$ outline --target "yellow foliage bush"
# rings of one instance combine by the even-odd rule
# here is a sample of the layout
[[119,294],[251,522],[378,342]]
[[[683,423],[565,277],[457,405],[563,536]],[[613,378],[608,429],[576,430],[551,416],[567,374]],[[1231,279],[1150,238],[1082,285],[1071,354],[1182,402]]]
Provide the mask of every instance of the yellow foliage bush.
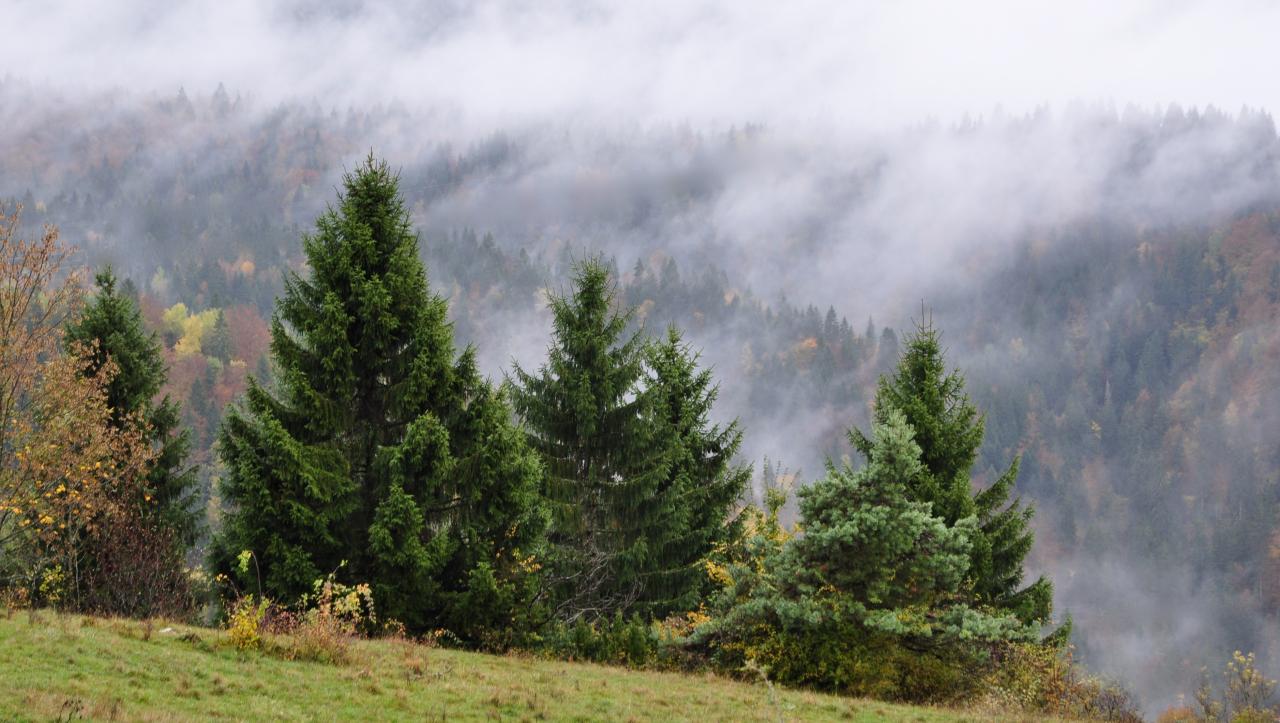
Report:
[[66,584],[66,577],[60,564],[55,565],[43,571],[39,587],[40,597],[48,603],[55,606],[62,600]]
[[1128,693],[1118,686],[1095,677],[1081,675],[1072,658],[1072,649],[1031,643],[1005,645],[999,649],[981,685],[985,702],[995,710],[1018,710],[1076,718],[1133,721],[1142,721]]
[[258,599],[251,595],[240,597],[234,604],[226,626],[229,638],[236,649],[242,651],[260,650],[262,646],[262,637],[264,621],[271,602],[266,599]]
[[[374,608],[371,588],[367,584],[347,585],[334,581],[332,575],[315,582],[314,593],[304,596],[292,611],[272,604],[270,600],[249,595],[240,597],[231,605],[226,627],[230,641],[238,651],[260,651],[282,659],[342,664],[352,661],[353,643],[361,634],[375,632],[378,621]],[[252,555],[247,550],[240,555],[241,566],[246,567]]]

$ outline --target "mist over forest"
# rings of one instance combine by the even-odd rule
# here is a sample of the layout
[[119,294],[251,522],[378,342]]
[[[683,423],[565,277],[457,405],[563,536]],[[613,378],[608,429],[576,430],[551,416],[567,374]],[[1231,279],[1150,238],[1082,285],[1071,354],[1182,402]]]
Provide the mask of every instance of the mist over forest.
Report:
[[[826,460],[857,459],[844,432],[868,426],[878,378],[893,371],[902,339],[925,322],[941,331],[948,366],[962,370],[987,427],[973,482],[989,486],[1020,455],[1015,496],[1036,508],[1027,573],[1054,581],[1054,619],[1072,618],[1078,660],[1132,689],[1150,714],[1190,696],[1202,666],[1215,667],[1234,650],[1256,651],[1264,671],[1280,671],[1280,434],[1280,142],[1271,111],[1280,101],[1267,77],[1277,11],[1258,4],[1085,4],[1045,19],[1015,3],[907,4],[897,11],[859,6],[681,3],[626,9],[588,2],[432,4],[419,11],[355,2],[136,4],[124,12],[82,11],[73,3],[17,3],[17,25],[32,29],[0,52],[0,199],[22,204],[24,229],[56,224],[85,268],[109,264],[135,287],[145,320],[163,335],[170,390],[192,428],[206,506],[222,469],[212,450],[223,406],[243,395],[250,375],[270,376],[266,335],[285,270],[304,270],[303,239],[351,170],[372,152],[396,170],[433,290],[446,298],[459,344],[474,344],[481,373],[496,383],[545,361],[553,322],[546,298],[569,287],[575,262],[599,256],[612,267],[635,326],[657,335],[677,323],[720,385],[714,420],[744,425],[739,461],[753,465],[752,498],[762,501],[766,484],[804,484],[823,475]],[[231,326],[231,351],[191,350],[186,319],[220,308]],[[999,21],[1026,32],[991,33]]]

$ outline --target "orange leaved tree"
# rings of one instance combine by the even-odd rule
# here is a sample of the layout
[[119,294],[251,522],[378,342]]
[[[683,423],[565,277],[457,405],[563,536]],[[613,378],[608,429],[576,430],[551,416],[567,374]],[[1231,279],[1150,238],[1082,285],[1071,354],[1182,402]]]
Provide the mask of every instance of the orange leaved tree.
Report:
[[94,606],[90,577],[102,574],[95,552],[122,535],[136,535],[138,511],[151,502],[144,480],[154,453],[145,442],[142,423],[112,426],[105,391],[112,369],[92,376],[84,375],[90,349],[63,349],[63,327],[80,306],[82,293],[79,273],[67,268],[72,249],[60,241],[56,227],[46,227],[35,242],[19,237],[19,208],[9,215],[0,211],[0,585],[19,590],[37,602],[83,608]]

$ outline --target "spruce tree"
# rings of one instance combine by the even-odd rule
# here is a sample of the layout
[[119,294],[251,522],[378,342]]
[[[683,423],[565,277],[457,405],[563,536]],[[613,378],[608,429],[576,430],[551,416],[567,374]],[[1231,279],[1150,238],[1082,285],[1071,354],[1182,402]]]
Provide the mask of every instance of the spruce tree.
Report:
[[674,514],[675,501],[658,494],[667,477],[670,462],[657,451],[656,438],[647,422],[653,400],[644,385],[644,342],[638,332],[627,335],[629,314],[615,311],[616,291],[607,266],[597,258],[576,265],[571,294],[551,297],[554,337],[546,362],[535,375],[514,367],[514,405],[525,422],[532,446],[539,451],[547,474],[543,491],[553,510],[549,540],[554,549],[551,561],[558,615],[563,619],[596,618],[629,611],[646,600],[648,578],[664,568],[660,541],[668,516]]
[[932,679],[914,680],[907,672],[926,655],[933,676],[945,665],[952,677],[983,657],[985,643],[1031,640],[1035,630],[1008,614],[995,614],[972,607],[963,592],[973,538],[979,535],[977,518],[970,516],[949,524],[932,512],[930,503],[913,499],[908,484],[922,473],[921,451],[902,412],[892,408],[875,421],[866,465],[857,470],[828,462],[827,475],[799,491],[800,534],[789,538],[776,527],[776,501],[747,546],[752,553],[724,569],[729,584],[712,605],[725,611],[693,634],[694,645],[709,644],[720,662],[737,668],[753,659],[779,681],[860,694],[875,692],[906,698],[927,698]]
[[929,503],[913,499],[908,483],[922,474],[921,451],[902,412],[893,409],[877,420],[865,467],[857,471],[829,464],[826,476],[799,491],[802,535],[795,538],[785,551],[776,574],[781,585],[808,606],[830,593],[827,609],[838,616],[852,617],[868,628],[885,633],[933,637],[937,609],[955,602],[955,596],[968,568],[969,549],[978,523],[972,515],[949,523],[932,511]]
[[732,511],[746,489],[751,475],[751,467],[733,463],[744,436],[736,420],[724,428],[711,423],[709,414],[718,394],[710,370],[698,368],[698,354],[692,351],[675,326],[668,327],[666,338],[650,345],[648,353],[651,434],[655,434],[668,464],[656,494],[665,510],[665,524],[653,526],[648,544],[652,561],[642,598],[653,615],[695,609],[707,575],[701,564],[716,546],[732,538],[738,526]]
[[93,350],[87,374],[98,374],[109,357],[118,370],[107,386],[107,400],[113,425],[121,429],[130,415],[138,415],[148,426],[147,436],[158,454],[148,474],[146,484],[156,502],[155,508],[160,520],[175,532],[179,540],[188,545],[193,543],[198,532],[199,511],[195,507],[197,469],[187,463],[191,442],[189,429],[180,428],[181,408],[167,395],[159,396],[168,375],[157,333],[146,331],[139,307],[134,297],[117,288],[117,279],[109,266],[96,275],[97,294],[79,317],[67,326],[65,338],[68,344],[82,345]]
[[[217,570],[228,572],[242,549],[256,554],[265,593],[287,602],[310,590],[315,580],[331,572],[347,582],[371,582],[380,616],[400,620],[412,630],[440,627],[477,643],[488,643],[529,603],[531,561],[545,524],[537,499],[538,463],[513,424],[506,398],[479,375],[471,347],[456,355],[445,301],[430,291],[395,173],[371,157],[346,177],[336,206],[323,213],[303,242],[309,270],[306,276],[289,273],[272,324],[273,390],[252,379],[243,406],[230,409],[222,428],[220,452],[228,470],[221,490],[230,507],[211,560]],[[257,586],[256,574],[241,583]]]
[[225,364],[231,361],[231,340],[229,328],[224,311],[219,309],[213,326],[203,341],[203,350],[206,356],[216,359]]
[[[977,603],[1014,613],[1025,622],[1047,622],[1052,606],[1052,585],[1044,576],[1023,588],[1023,563],[1035,538],[1029,522],[1035,510],[1011,498],[1020,460],[1015,457],[1004,474],[986,489],[974,492],[970,477],[984,434],[985,420],[964,391],[965,380],[958,371],[946,372],[938,331],[926,322],[910,335],[893,376],[880,378],[874,405],[874,422],[883,424],[891,413],[902,412],[921,450],[922,468],[906,484],[913,500],[931,503],[933,512],[951,526],[970,516],[976,516],[980,528],[972,539],[968,579]],[[853,446],[868,458],[874,441],[855,429],[849,435]]]

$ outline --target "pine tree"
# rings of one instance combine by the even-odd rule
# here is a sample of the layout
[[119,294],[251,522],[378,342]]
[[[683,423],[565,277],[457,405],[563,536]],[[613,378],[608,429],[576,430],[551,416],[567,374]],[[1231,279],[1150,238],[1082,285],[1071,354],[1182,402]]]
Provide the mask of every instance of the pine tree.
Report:
[[227,468],[222,491],[231,508],[212,555],[214,567],[227,572],[241,549],[256,554],[266,594],[291,601],[330,571],[346,582],[371,582],[380,614],[418,630],[437,626],[479,643],[491,643],[496,620],[505,628],[528,601],[530,560],[545,524],[537,501],[538,462],[512,423],[506,398],[478,375],[472,348],[456,355],[445,300],[430,292],[407,211],[398,192],[398,179],[386,164],[370,158],[345,178],[338,204],[317,218],[315,233],[303,237],[309,275],[289,274],[272,325],[275,391],[252,380],[243,406],[229,410],[221,434],[221,454]]
[[[947,374],[938,331],[926,323],[910,335],[893,376],[880,379],[874,406],[874,419],[881,424],[895,411],[903,413],[922,452],[922,469],[907,482],[911,499],[931,503],[933,513],[952,526],[965,517],[976,516],[980,527],[972,542],[968,576],[977,602],[1015,613],[1023,621],[1047,622],[1051,610],[1052,584],[1043,577],[1022,589],[1023,562],[1035,538],[1029,522],[1035,510],[1011,497],[1020,462],[1017,457],[994,484],[974,494],[969,477],[984,435],[985,420],[964,392],[964,378],[957,370]],[[850,441],[861,454],[869,457],[874,442],[857,430],[850,430]]]
[[665,339],[651,345],[648,353],[651,431],[663,446],[668,465],[657,494],[666,510],[665,525],[654,526],[649,544],[656,569],[647,576],[644,599],[653,615],[695,609],[706,574],[701,564],[716,546],[732,538],[738,526],[732,510],[747,488],[751,473],[751,467],[732,463],[744,436],[736,420],[723,428],[710,422],[709,414],[719,392],[708,369],[698,369],[698,356],[683,340],[679,330],[671,325]]
[[649,548],[651,540],[661,538],[666,516],[673,512],[674,501],[657,495],[667,477],[669,463],[655,448],[656,439],[646,423],[653,397],[644,387],[644,343],[638,332],[626,336],[629,314],[614,311],[616,292],[608,267],[597,258],[576,265],[572,293],[551,298],[554,338],[546,362],[535,375],[514,367],[514,405],[526,423],[531,444],[540,453],[547,474],[543,489],[553,511],[550,541],[554,549],[552,563],[558,614],[565,620],[602,617],[630,610],[645,599],[647,575],[663,568],[662,551]]
[[146,331],[138,304],[132,296],[117,289],[117,280],[109,267],[96,274],[97,294],[80,317],[68,325],[65,336],[67,343],[94,349],[86,373],[96,375],[110,357],[118,370],[107,386],[107,402],[112,411],[111,420],[115,428],[122,429],[130,415],[138,415],[148,426],[148,441],[158,453],[147,476],[146,484],[156,502],[155,508],[165,524],[171,527],[183,543],[192,544],[198,532],[199,511],[194,508],[197,477],[197,469],[188,463],[191,442],[189,429],[180,428],[181,408],[167,395],[159,396],[168,375],[157,334]]

